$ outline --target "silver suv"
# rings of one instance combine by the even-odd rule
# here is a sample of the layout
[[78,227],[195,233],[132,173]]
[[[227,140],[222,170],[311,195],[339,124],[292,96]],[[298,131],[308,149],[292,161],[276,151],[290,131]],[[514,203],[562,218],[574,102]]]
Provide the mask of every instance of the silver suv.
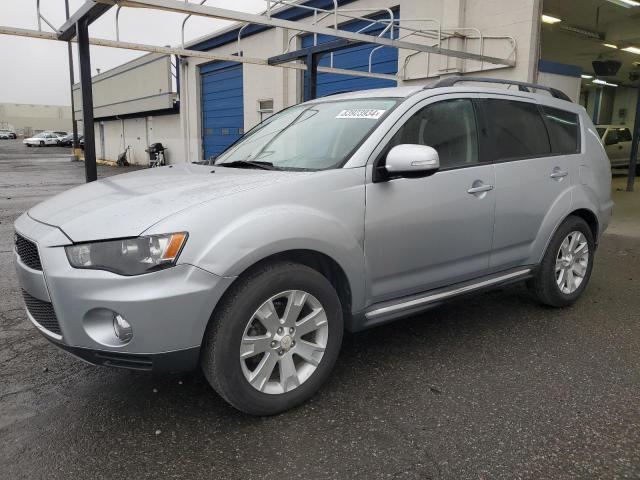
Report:
[[30,321],[54,344],[92,363],[139,370],[186,370],[201,367],[214,389],[238,410],[259,415],[279,413],[308,399],[327,379],[338,356],[344,329],[357,331],[419,312],[461,295],[522,280],[542,303],[557,307],[572,305],[584,291],[591,273],[596,245],[611,216],[610,166],[597,131],[582,107],[571,102],[560,92],[532,94],[524,83],[516,90],[455,86],[461,79],[452,78],[430,87],[402,87],[337,95],[290,107],[262,122],[219,156],[213,165],[175,165],[125,174],[77,187],[35,206],[16,221],[15,261]]

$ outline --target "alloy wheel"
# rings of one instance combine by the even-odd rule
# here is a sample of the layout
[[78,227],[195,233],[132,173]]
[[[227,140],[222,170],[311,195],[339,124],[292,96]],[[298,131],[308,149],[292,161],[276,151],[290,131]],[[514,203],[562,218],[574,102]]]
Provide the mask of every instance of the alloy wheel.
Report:
[[561,244],[557,254],[555,271],[556,283],[561,292],[565,294],[571,294],[579,288],[583,281],[586,274],[589,260],[589,249],[588,242],[584,234],[578,231],[571,231],[565,238]]
[[329,331],[326,312],[318,299],[311,294],[300,290],[288,290],[266,300],[255,312],[249,320],[244,330],[239,352],[242,371],[246,379],[256,390],[269,394],[280,394],[288,392],[296,388],[306,381],[318,367],[326,350]]

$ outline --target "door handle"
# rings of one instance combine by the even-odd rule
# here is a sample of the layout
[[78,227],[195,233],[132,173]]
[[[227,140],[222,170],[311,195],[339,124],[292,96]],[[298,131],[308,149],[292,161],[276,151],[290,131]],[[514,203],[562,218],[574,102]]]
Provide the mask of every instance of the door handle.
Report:
[[[467,193],[472,194],[477,194],[487,192],[493,190],[494,186],[493,185],[485,184],[481,184],[476,186],[472,187],[467,190]],[[475,186],[476,182],[474,182]]]
[[568,171],[566,171],[560,170],[557,166],[550,175],[550,178],[555,179],[561,179],[567,176],[568,175]]

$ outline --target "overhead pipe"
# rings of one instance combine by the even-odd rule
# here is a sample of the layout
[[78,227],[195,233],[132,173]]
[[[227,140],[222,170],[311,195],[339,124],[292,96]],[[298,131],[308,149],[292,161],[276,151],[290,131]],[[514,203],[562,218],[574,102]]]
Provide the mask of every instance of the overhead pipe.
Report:
[[119,41],[120,41],[119,32],[119,14],[122,7],[121,5],[118,5],[116,11],[115,19],[116,31],[116,40]]
[[[185,25],[188,19],[192,17],[192,14],[188,14],[184,19],[182,23],[181,30],[181,46],[184,50],[185,46],[185,38],[184,34],[185,30]],[[199,5],[203,5],[207,0],[201,0],[199,4]],[[185,3],[189,3],[188,0],[185,0]]]
[[244,56],[242,55],[241,44],[241,35],[244,30],[251,24],[247,23],[241,27],[238,31],[237,40],[237,55],[240,56]]

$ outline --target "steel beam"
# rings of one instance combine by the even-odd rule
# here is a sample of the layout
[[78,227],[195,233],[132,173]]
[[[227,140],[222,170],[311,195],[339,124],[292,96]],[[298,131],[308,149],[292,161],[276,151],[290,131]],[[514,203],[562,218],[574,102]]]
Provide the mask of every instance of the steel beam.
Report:
[[[71,104],[72,130],[72,147],[74,150],[74,154],[75,156],[75,151],[78,147],[78,137],[77,122],[75,116],[75,103],[74,99],[73,86],[75,82],[74,77],[73,59],[72,50],[72,42],[68,40],[67,44],[69,72]],[[67,20],[70,16],[69,9],[69,1],[65,0],[65,13]]]
[[85,170],[86,182],[91,182],[97,180],[94,121],[91,72],[90,51],[90,47],[88,33],[88,19],[78,21],[75,30],[77,40],[80,76],[80,86],[83,114],[84,146]]
[[[268,60],[249,57],[244,57],[185,49],[127,42],[95,38],[90,38],[89,43],[93,45],[131,50],[199,58],[210,60],[219,60],[268,66]],[[48,40],[59,40],[55,33],[12,27],[0,26],[0,34]],[[359,77],[398,80],[398,76],[387,74],[375,73],[319,66],[317,71]],[[306,70],[306,64],[290,62],[273,66],[300,70]]]
[[338,51],[344,49],[362,45],[362,42],[356,42],[348,40],[336,40],[317,45],[302,48],[298,50],[270,57],[267,61],[269,65],[277,65],[291,61],[305,58],[310,54],[321,54]]
[[69,41],[77,35],[76,26],[80,21],[84,21],[87,26],[92,23],[113,6],[113,2],[102,3],[92,0],[86,0],[84,4],[70,17],[66,21],[60,28],[57,34],[59,40]]
[[[277,27],[329,36],[333,37],[415,51],[425,52],[459,58],[480,61],[498,65],[515,66],[515,61],[511,59],[506,59],[460,51],[431,46],[399,40],[369,35],[294,21],[279,19],[274,16],[268,17],[263,15],[241,12],[217,7],[201,5],[175,0],[119,0],[117,5],[142,8],[150,8],[168,11],[254,24]],[[114,5],[114,0],[99,0]]]
[[306,62],[305,81],[303,96],[303,101],[308,101],[317,98],[317,75],[318,71],[317,69],[320,58],[320,54],[316,54],[309,52],[306,57]]

